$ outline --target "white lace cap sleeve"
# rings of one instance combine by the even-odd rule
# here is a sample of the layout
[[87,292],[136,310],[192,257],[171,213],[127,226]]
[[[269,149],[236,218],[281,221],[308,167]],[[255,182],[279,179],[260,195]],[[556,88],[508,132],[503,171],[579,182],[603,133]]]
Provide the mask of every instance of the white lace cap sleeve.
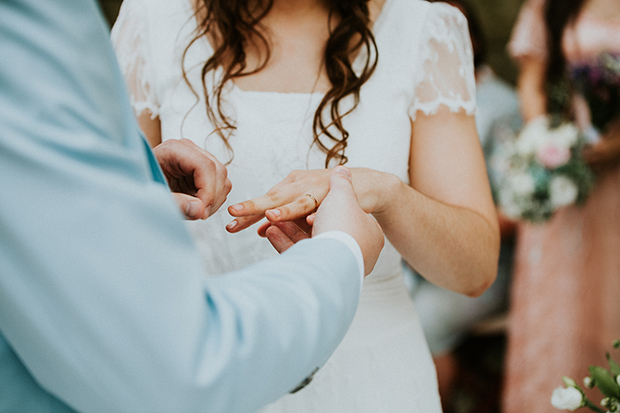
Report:
[[425,25],[422,31],[420,49],[416,58],[419,64],[416,71],[415,88],[415,94],[409,112],[410,117],[415,120],[418,110],[427,115],[434,114],[441,106],[445,106],[452,112],[458,112],[463,110],[468,114],[473,115],[476,107],[475,94],[475,84],[473,60],[473,52],[466,18],[459,10],[444,3],[433,3],[429,10]]
[[151,119],[157,117],[159,112],[159,105],[154,90],[150,82],[153,78],[149,65],[148,26],[146,19],[147,8],[142,6],[140,0],[125,0],[122,4],[119,14],[111,32],[111,39],[114,46],[119,64],[129,91],[132,106],[136,115],[140,115],[147,110],[151,112]]

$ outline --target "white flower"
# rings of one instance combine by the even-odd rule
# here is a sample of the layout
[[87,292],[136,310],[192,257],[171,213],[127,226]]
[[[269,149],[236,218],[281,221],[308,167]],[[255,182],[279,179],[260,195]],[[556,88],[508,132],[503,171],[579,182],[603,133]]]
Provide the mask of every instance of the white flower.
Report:
[[561,175],[556,175],[551,179],[549,187],[550,195],[550,199],[553,209],[572,204],[576,201],[578,194],[578,188],[568,177]]
[[549,122],[547,116],[540,116],[528,122],[521,131],[516,142],[516,148],[517,152],[524,155],[533,154],[538,150],[540,144],[545,142],[546,137],[549,132]]
[[616,378],[616,382],[617,382],[619,386],[620,384],[620,376],[619,374]]
[[584,386],[587,388],[592,388],[594,383],[593,382],[591,378],[592,377],[586,376],[583,380]]
[[492,170],[496,172],[504,174],[510,170],[511,165],[508,156],[501,155],[496,153],[492,155],[489,159],[489,165]]
[[564,409],[573,411],[581,407],[583,402],[583,397],[580,391],[573,387],[564,388],[562,387],[557,387],[553,392],[551,399],[551,404],[557,409],[565,410]]
[[498,194],[498,202],[503,214],[508,218],[516,220],[516,219],[520,219],[523,212],[521,207],[515,199],[514,193],[506,186],[502,186]]
[[529,195],[534,192],[535,188],[535,183],[533,177],[529,174],[524,172],[520,172],[515,174],[509,178],[509,184],[513,192],[517,195],[526,196],[524,195]]
[[502,205],[501,210],[503,215],[508,218],[514,220],[522,219],[521,218],[523,212],[519,205],[514,202],[509,202],[507,203]]
[[579,136],[579,130],[574,124],[570,123],[565,123],[560,126],[554,129],[550,130],[548,138],[553,144],[563,148],[569,149],[576,144]]
[[551,120],[546,116],[540,116],[529,121],[521,131],[516,142],[516,148],[519,154],[525,155],[534,154],[543,147],[550,144],[565,149],[569,149],[577,143],[579,136],[579,130],[575,124],[566,122],[555,128],[551,129],[549,125]]

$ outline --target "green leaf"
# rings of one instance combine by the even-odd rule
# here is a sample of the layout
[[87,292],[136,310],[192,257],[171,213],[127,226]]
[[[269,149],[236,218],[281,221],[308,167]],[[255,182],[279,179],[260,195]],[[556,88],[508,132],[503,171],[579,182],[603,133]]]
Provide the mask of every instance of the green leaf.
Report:
[[617,362],[612,359],[608,351],[606,355],[606,356],[610,367],[611,373],[614,375],[612,376],[616,376],[620,375],[620,366]]
[[602,392],[605,396],[610,397],[620,398],[620,386],[616,382],[609,371],[601,367],[597,366],[590,366],[589,369],[592,378],[595,382],[596,387]]

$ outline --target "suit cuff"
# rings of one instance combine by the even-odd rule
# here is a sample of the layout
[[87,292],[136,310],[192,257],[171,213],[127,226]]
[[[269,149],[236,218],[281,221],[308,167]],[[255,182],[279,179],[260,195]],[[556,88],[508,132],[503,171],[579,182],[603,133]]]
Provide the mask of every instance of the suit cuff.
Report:
[[329,231],[316,236],[312,239],[317,239],[326,238],[338,240],[345,244],[353,254],[355,258],[358,265],[360,278],[360,290],[363,283],[365,273],[364,268],[364,261],[362,252],[360,247],[356,240],[350,235],[342,231]]

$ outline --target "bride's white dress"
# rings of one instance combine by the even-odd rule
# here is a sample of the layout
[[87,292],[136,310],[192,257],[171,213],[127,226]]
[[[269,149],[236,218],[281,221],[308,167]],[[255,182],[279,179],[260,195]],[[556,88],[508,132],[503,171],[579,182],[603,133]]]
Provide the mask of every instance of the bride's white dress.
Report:
[[[407,183],[411,122],[419,111],[430,115],[442,105],[454,111],[473,113],[475,105],[472,52],[465,18],[455,9],[442,3],[431,4],[421,0],[387,0],[373,28],[379,52],[378,66],[372,77],[362,88],[359,106],[343,119],[350,136],[346,153],[351,167],[365,167],[393,173]],[[340,346],[307,387],[266,407],[263,412],[371,413],[384,412],[394,413],[405,412],[433,413],[441,411],[434,366],[414,307],[403,281],[399,254],[387,240],[375,269],[365,280],[360,303],[354,322]],[[294,169],[324,168],[325,155],[312,142],[312,117],[322,95],[310,94],[243,91],[231,84],[227,87],[225,109],[238,126],[230,140],[235,155],[228,168],[233,188],[226,203],[217,214],[205,221],[188,223],[210,275],[230,271],[276,254],[270,244],[251,229],[232,235],[223,229],[231,219],[225,208],[229,205],[262,195]],[[119,61],[125,73],[136,111],[147,109],[160,118],[163,139],[189,138],[225,162],[230,160],[230,154],[214,131],[206,115],[203,97],[197,98],[182,79],[181,56],[196,26],[188,0],[125,0],[113,32]],[[188,77],[198,95],[203,96],[199,70],[213,51],[207,41],[198,41],[188,51],[185,62]],[[221,72],[207,76],[210,81]],[[266,375],[255,380],[270,380]],[[438,135],[424,139],[442,139]]]

